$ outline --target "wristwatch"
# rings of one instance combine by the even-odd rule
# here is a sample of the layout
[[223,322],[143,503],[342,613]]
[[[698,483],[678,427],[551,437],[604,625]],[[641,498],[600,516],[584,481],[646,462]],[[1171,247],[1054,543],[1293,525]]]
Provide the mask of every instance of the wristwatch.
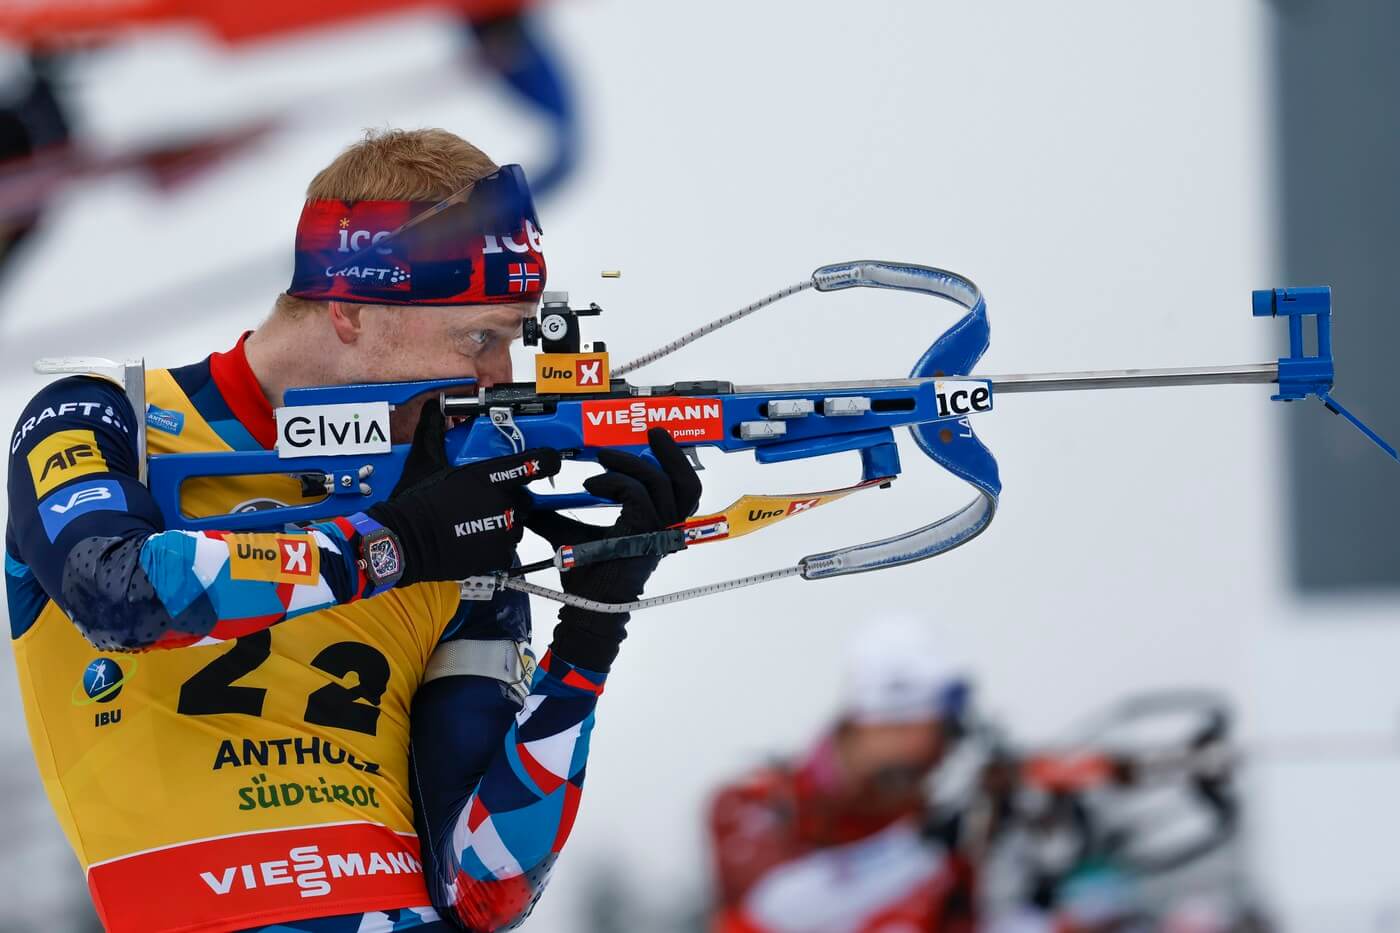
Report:
[[392,587],[400,580],[404,571],[403,551],[397,535],[364,513],[358,513],[349,519],[360,536],[358,566],[370,583],[371,591],[366,595],[374,595]]

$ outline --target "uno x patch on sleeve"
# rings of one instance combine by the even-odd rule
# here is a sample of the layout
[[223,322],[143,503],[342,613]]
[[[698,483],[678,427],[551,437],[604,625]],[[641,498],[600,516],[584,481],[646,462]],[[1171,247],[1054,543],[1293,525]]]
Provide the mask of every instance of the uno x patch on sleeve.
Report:
[[310,535],[231,534],[224,537],[229,547],[229,567],[231,579],[240,580],[256,580],[279,583],[302,584],[314,583],[320,577],[320,552]]

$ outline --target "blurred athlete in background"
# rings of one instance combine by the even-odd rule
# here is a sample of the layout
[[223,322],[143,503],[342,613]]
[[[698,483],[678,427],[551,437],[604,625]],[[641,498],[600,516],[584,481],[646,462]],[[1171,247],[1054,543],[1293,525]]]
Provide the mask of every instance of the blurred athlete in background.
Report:
[[889,622],[860,630],[852,646],[842,706],[835,724],[802,758],[765,767],[722,789],[713,802],[709,819],[720,905],[712,928],[718,933],[773,933],[816,930],[857,932],[970,929],[970,905],[959,902],[964,870],[925,835],[929,814],[929,777],[956,739],[970,692],[965,681],[945,668],[917,624]]
[[[546,276],[538,222],[519,166],[499,167],[474,146],[443,130],[369,134],[313,179],[298,229],[294,281],[266,321],[227,350],[185,367],[148,373],[145,411],[136,411],[120,387],[97,377],[71,377],[46,386],[24,410],[10,443],[5,573],[16,662],[33,747],[50,801],[86,873],[99,914],[109,930],[497,930],[527,915],[570,831],[580,797],[595,707],[628,618],[563,608],[547,655],[533,664],[527,600],[511,593],[487,603],[459,602],[458,579],[509,568],[526,522],[558,544],[665,528],[695,511],[701,484],[672,439],[660,430],[648,438],[659,465],[610,451],[585,488],[622,505],[616,525],[603,529],[530,513],[524,484],[558,471],[559,453],[541,449],[449,470],[438,406],[413,403],[395,409],[389,434],[414,446],[392,496],[367,510],[275,534],[169,530],[138,473],[137,419],[145,420],[152,454],[269,449],[279,442],[274,413],[288,387],[472,376],[484,386],[511,380],[510,346],[538,301]],[[192,479],[180,491],[183,512],[212,517],[316,500],[323,495],[284,475]],[[643,558],[610,562],[565,573],[564,589],[597,601],[637,598],[657,561]],[[469,195],[397,237],[381,237],[468,185]]]

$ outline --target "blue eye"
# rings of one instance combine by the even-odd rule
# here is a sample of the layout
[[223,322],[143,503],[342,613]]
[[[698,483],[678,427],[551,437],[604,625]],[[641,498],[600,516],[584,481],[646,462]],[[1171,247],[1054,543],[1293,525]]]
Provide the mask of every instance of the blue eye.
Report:
[[470,331],[467,335],[470,340],[479,347],[484,347],[491,341],[494,335],[489,331]]

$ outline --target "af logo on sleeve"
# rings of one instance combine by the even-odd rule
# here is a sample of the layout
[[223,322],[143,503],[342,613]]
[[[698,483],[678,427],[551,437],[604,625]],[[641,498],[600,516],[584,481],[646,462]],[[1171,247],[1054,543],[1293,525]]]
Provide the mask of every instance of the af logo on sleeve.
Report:
[[62,484],[85,475],[107,471],[108,467],[99,448],[93,430],[64,430],[45,438],[28,453],[27,460],[35,488],[36,497],[42,497]]
[[296,584],[313,584],[319,579],[319,551],[310,535],[240,534],[225,535],[225,541],[229,548],[229,570],[231,579]]

